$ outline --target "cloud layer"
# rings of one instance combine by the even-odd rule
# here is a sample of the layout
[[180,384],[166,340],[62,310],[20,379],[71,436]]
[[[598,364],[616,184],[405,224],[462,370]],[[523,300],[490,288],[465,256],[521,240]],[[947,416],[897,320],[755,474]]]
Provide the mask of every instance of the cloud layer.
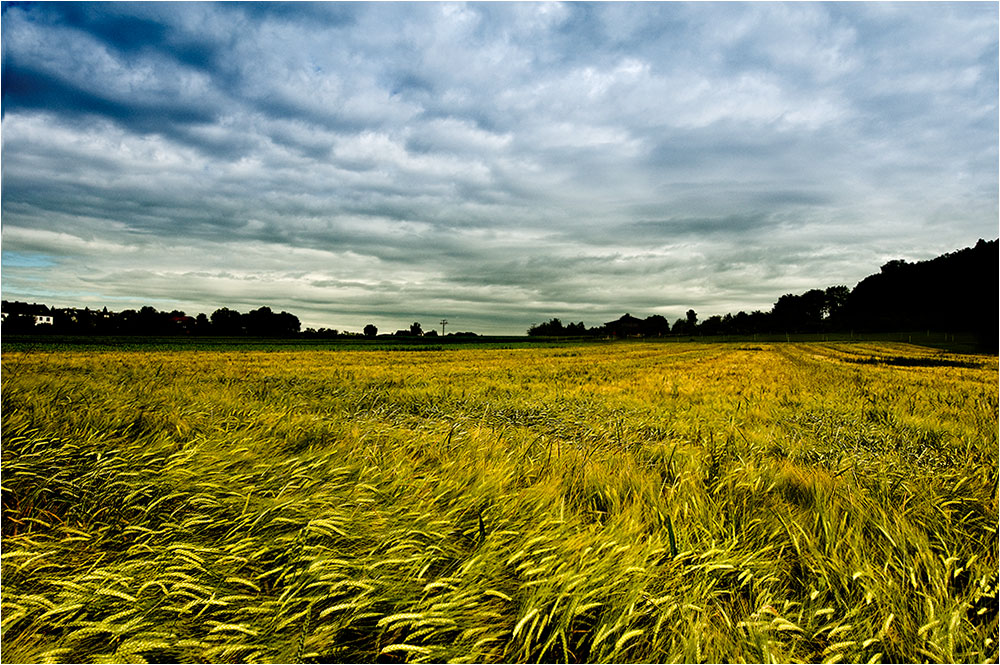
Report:
[[368,321],[388,330],[447,317],[456,329],[515,334],[552,315],[596,325],[627,312],[678,317],[691,306],[704,315],[768,307],[782,293],[856,282],[890,258],[922,259],[998,235],[998,10],[995,3],[754,4],[666,3],[327,4],[11,3],[3,7],[3,297],[115,308],[144,304],[208,312],[222,305],[246,310],[264,304],[294,312],[308,325],[358,330]]

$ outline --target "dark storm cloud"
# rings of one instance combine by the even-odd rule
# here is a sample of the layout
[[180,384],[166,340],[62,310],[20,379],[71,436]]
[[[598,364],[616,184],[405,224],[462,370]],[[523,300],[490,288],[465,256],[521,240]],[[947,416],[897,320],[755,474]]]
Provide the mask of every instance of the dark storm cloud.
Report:
[[43,110],[72,117],[76,117],[82,114],[92,114],[109,118],[138,132],[153,132],[176,124],[207,123],[213,121],[214,115],[205,109],[181,104],[174,104],[164,99],[140,103],[101,95],[39,70],[23,65],[14,57],[5,58],[3,73],[3,112],[22,110]]
[[857,281],[889,258],[923,259],[997,234],[997,6],[989,4],[649,3],[8,3],[3,6],[3,286],[6,298],[47,298],[55,304],[173,302],[189,309],[268,304],[300,313],[307,324],[359,329],[369,320],[386,329],[447,317],[484,331],[517,332],[549,314],[594,325],[628,311],[677,318],[690,306],[705,314],[769,307],[780,294]]
[[114,4],[94,3],[53,2],[34,5],[27,3],[14,3],[10,6],[30,7],[36,18],[45,20],[53,24],[59,24],[89,32],[109,45],[125,51],[134,51],[154,47],[162,41],[167,33],[166,27],[159,22],[136,16],[116,14]]

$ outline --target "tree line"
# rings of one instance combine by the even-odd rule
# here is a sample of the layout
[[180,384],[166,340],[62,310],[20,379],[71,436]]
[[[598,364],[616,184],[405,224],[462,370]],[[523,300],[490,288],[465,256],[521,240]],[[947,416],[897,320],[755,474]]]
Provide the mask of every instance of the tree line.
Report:
[[3,301],[3,329],[7,333],[48,332],[63,334],[106,335],[146,335],[150,336],[201,335],[281,337],[299,334],[301,326],[299,318],[285,311],[275,312],[266,306],[244,313],[223,307],[216,310],[209,316],[201,312],[193,317],[180,310],[160,311],[150,306],[113,312],[106,309],[50,308],[45,305]]
[[[160,311],[150,306],[116,312],[107,309],[73,308],[51,308],[43,304],[3,300],[3,332],[17,334],[115,335],[160,336],[190,335],[194,336],[335,338],[342,337],[438,337],[437,330],[424,331],[420,322],[413,322],[408,328],[381,334],[374,324],[367,324],[360,334],[328,328],[302,330],[298,317],[285,311],[277,312],[266,306],[244,313],[224,307],[215,310],[210,316],[200,313],[193,317],[180,310]],[[468,338],[479,336],[473,332],[448,332],[447,338]]]
[[852,289],[842,285],[780,296],[769,311],[757,311],[711,316],[701,322],[692,308],[671,324],[661,314],[640,319],[629,314],[600,326],[588,328],[581,322],[564,325],[558,317],[531,327],[527,331],[530,336],[599,336],[732,335],[837,332],[871,332],[934,331],[976,333],[982,347],[996,349],[998,324],[998,279],[1000,268],[998,257],[998,240],[987,241],[980,239],[976,246],[949,253],[927,261],[911,262],[896,259],[881,266],[880,272],[866,277]]

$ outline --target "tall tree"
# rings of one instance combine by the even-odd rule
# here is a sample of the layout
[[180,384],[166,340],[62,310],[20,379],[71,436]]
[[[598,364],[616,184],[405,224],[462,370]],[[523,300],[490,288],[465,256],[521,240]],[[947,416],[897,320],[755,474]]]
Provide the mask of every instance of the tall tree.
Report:
[[850,294],[850,290],[847,286],[839,285],[828,287],[825,291],[826,300],[825,315],[830,328],[839,328],[841,324]]
[[239,335],[243,333],[243,315],[236,311],[224,307],[216,310],[211,316],[212,329],[215,334],[222,335]]
[[564,327],[560,319],[554,317],[546,323],[535,325],[529,328],[527,332],[528,336],[561,336],[565,334]]
[[666,318],[661,315],[652,315],[643,320],[641,328],[643,336],[659,336],[670,332],[670,325]]

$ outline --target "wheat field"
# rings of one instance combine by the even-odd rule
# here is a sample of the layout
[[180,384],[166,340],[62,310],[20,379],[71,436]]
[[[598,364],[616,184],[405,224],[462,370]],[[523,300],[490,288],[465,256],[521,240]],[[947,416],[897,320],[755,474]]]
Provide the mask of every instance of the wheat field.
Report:
[[997,662],[998,658],[998,369],[996,356],[953,355],[907,344],[717,344],[636,342],[541,346],[252,351],[4,352],[2,359],[2,661],[19,662]]

